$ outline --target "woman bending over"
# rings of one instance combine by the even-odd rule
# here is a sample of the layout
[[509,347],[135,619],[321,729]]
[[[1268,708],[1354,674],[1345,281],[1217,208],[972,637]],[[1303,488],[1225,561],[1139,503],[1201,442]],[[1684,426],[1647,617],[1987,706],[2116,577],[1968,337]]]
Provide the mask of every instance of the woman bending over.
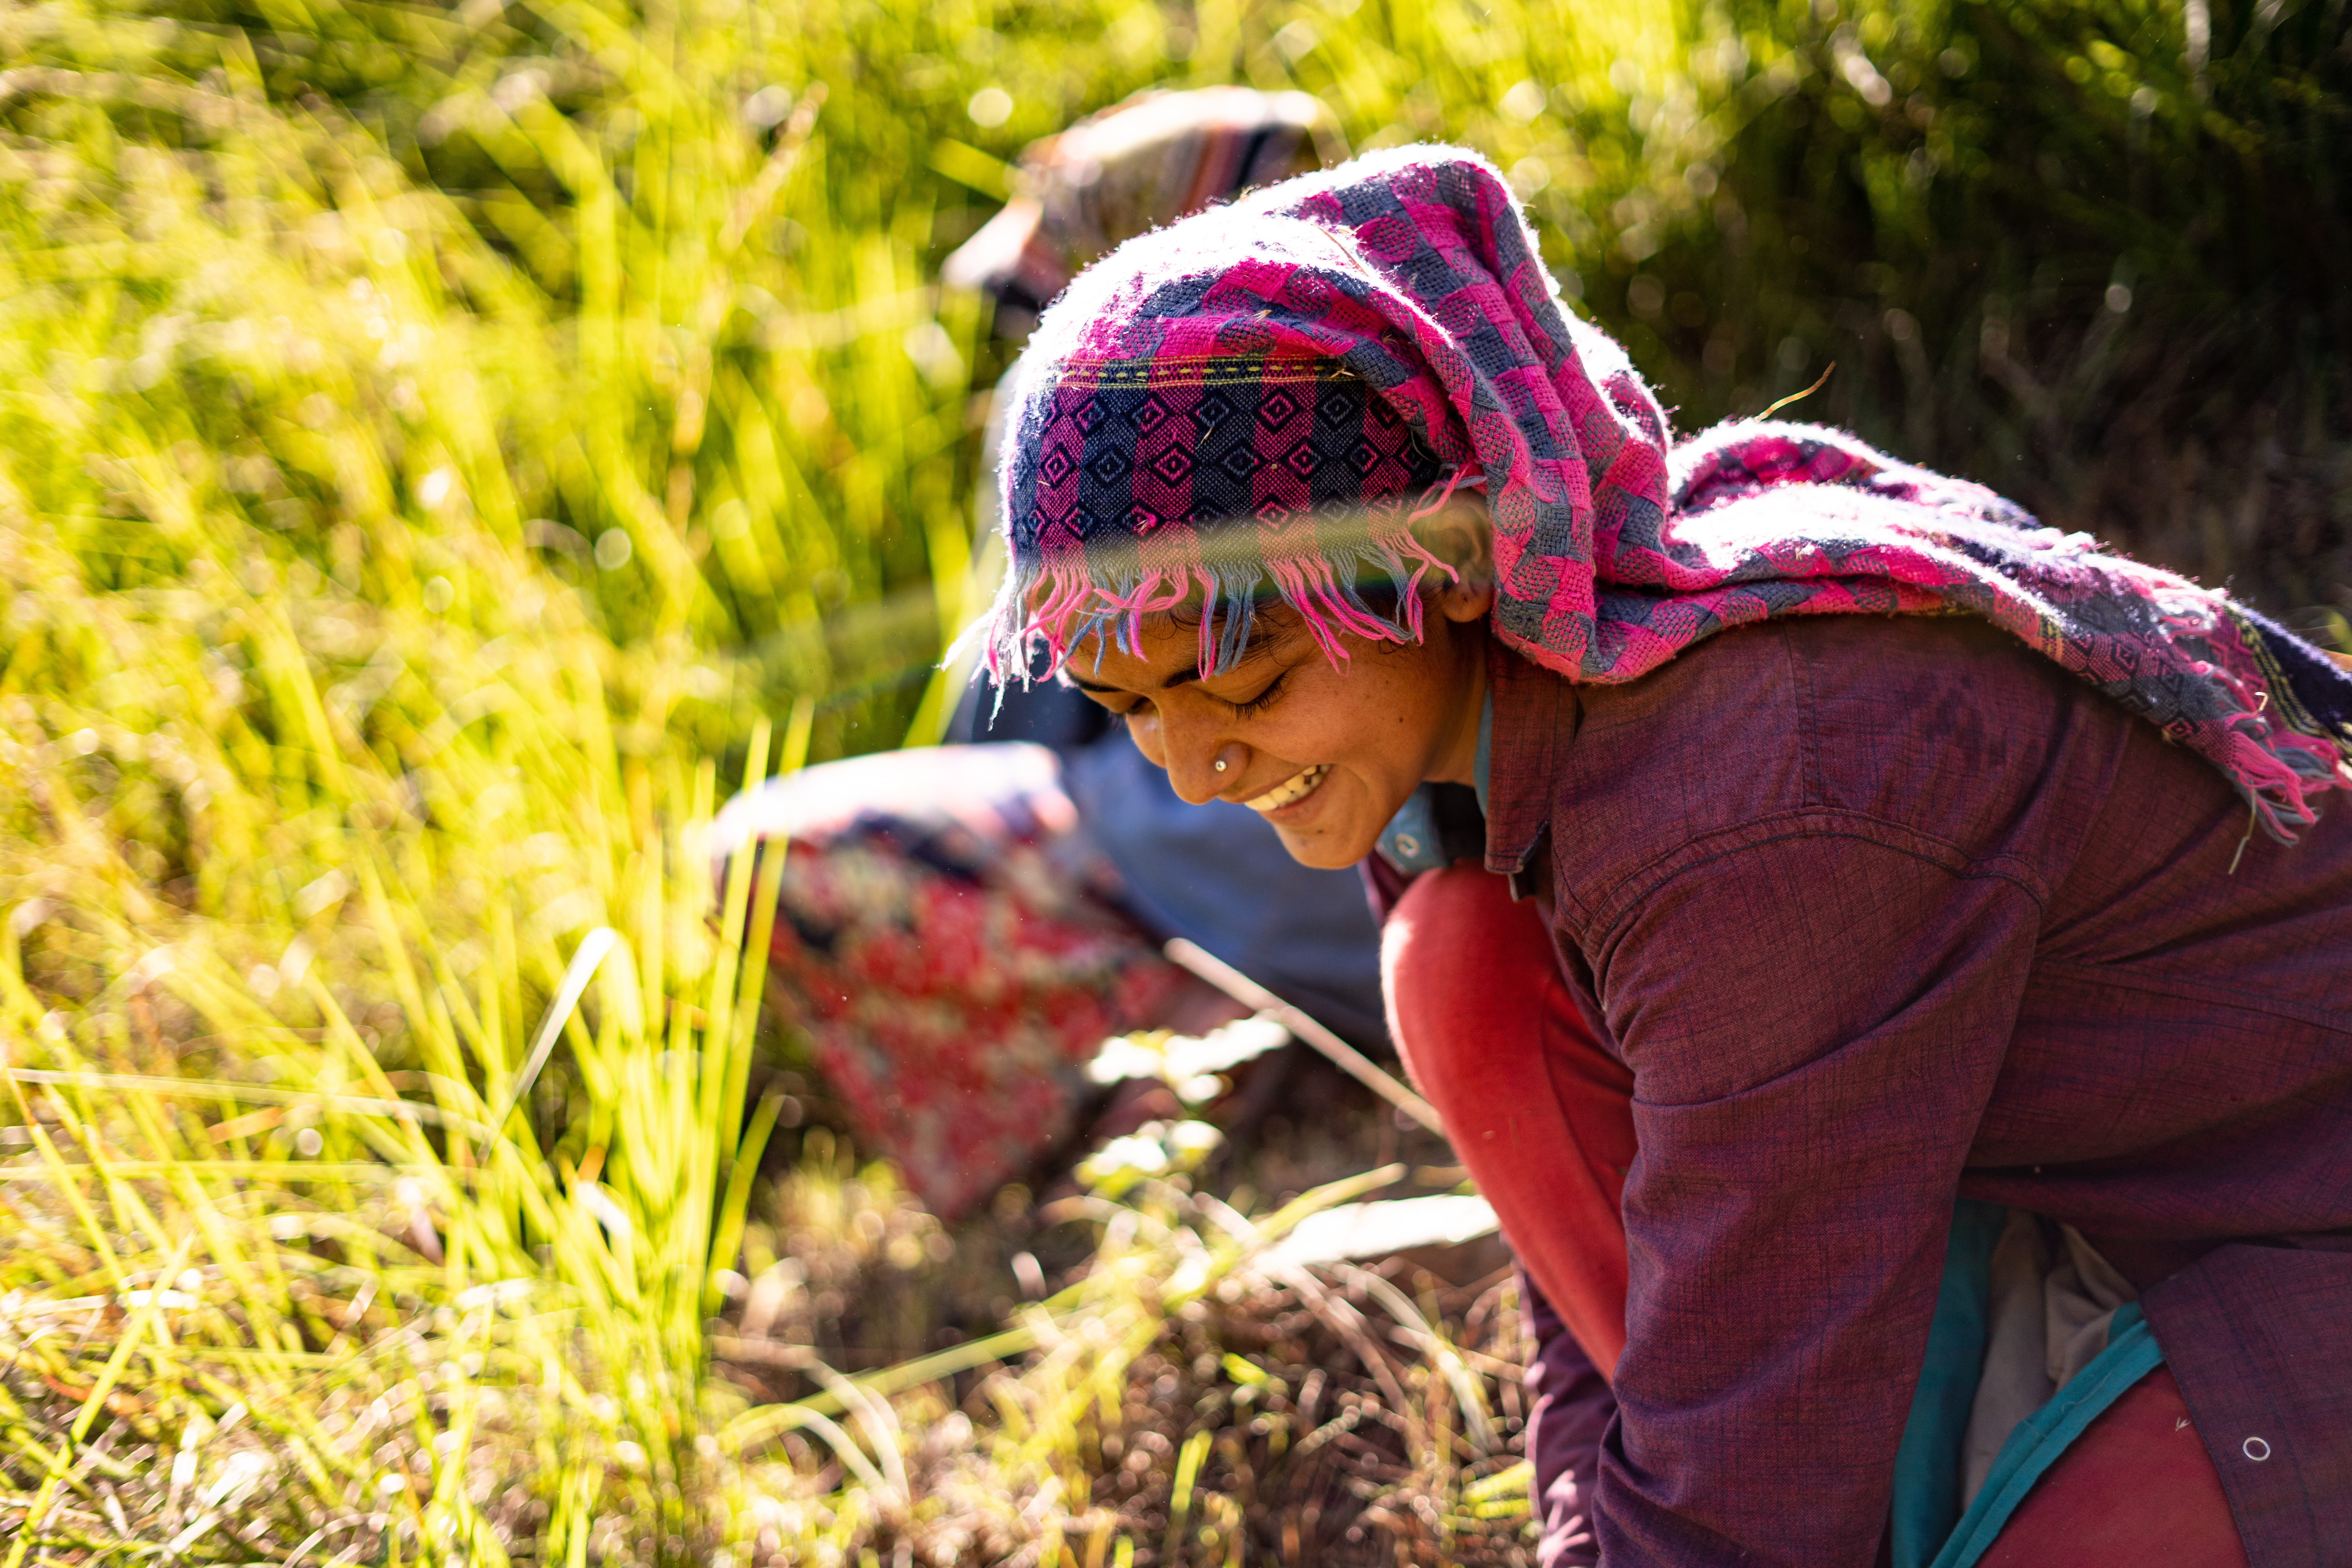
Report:
[[1389,915],[1384,959],[1392,1029],[1522,1260],[1538,1340],[1535,1453],[1550,1561],[1612,1564],[2323,1563],[2352,1542],[2352,829],[2317,806],[2352,781],[2352,680],[2315,650],[2220,595],[2043,528],[1980,488],[1903,466],[1824,428],[1748,422],[1672,446],[1664,415],[1615,344],[1564,311],[1508,189],[1475,155],[1418,147],[1295,181],[1132,242],[1079,278],[1038,330],[1002,476],[1011,578],[984,634],[1000,669],[1042,656],[1115,712],[1185,798],[1246,803],[1310,866],[1363,864]]

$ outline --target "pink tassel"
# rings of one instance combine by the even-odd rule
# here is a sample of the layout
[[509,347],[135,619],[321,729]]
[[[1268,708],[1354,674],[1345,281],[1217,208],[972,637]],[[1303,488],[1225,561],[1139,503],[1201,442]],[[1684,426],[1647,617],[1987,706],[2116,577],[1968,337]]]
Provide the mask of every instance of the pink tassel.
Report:
[[1165,612],[1181,605],[1189,594],[1188,574],[1181,568],[1174,572],[1154,571],[1146,574],[1129,594],[1122,597],[1114,590],[1104,586],[1095,590],[1108,607],[1127,613],[1121,646],[1130,652],[1139,652],[1142,618],[1147,615]]
[[2317,819],[2305,800],[2305,782],[2279,758],[2261,739],[2232,724],[2233,732],[2226,747],[2226,767],[2248,795],[2253,810],[2272,837],[2285,844],[2296,843],[2296,835],[2289,830],[2281,811],[2298,826],[2308,826]]
[[1339,639],[1311,602],[1308,589],[1299,564],[1294,560],[1267,559],[1265,568],[1274,578],[1283,599],[1299,614],[1309,633],[1328,659],[1336,666],[1344,666],[1348,657]]

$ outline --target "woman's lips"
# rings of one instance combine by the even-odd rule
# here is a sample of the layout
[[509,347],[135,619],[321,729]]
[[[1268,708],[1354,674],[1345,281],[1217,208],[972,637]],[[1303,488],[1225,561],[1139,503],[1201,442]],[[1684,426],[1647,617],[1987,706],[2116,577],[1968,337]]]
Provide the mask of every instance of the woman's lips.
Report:
[[1270,815],[1297,804],[1310,795],[1320,786],[1330,772],[1330,764],[1317,764],[1303,771],[1270,790],[1244,803],[1250,808],[1262,814]]

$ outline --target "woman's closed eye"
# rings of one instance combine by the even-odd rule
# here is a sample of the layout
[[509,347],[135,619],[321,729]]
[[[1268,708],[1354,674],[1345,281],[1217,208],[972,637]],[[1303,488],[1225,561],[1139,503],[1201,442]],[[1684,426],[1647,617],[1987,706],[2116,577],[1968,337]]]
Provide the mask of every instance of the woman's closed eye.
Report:
[[1119,690],[1080,684],[1078,689],[1088,700],[1109,711],[1115,718],[1127,719],[1139,716],[1151,707],[1150,699],[1139,695]]
[[1263,712],[1276,701],[1287,674],[1286,670],[1278,674],[1254,696],[1246,699],[1232,699],[1226,700],[1237,717],[1246,719]]

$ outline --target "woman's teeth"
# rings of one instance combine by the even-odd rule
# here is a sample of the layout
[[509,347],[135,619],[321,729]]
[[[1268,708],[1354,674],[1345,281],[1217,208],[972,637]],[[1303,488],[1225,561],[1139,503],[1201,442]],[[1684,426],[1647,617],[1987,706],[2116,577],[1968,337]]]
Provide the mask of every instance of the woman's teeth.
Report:
[[1275,788],[1244,803],[1249,808],[1263,813],[1270,813],[1303,799],[1317,789],[1330,771],[1330,764],[1318,764],[1304,771]]

